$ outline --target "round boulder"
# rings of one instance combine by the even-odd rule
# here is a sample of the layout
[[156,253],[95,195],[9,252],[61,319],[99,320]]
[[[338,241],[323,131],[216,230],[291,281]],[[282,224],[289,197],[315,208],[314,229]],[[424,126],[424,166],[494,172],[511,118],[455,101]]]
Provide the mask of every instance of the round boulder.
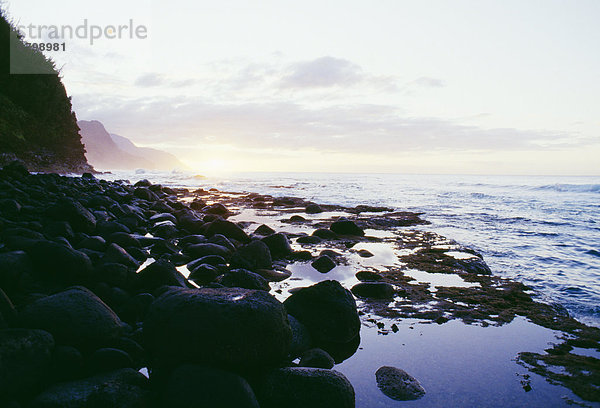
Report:
[[291,332],[284,306],[267,292],[237,288],[214,289],[210,288],[192,289],[184,289],[174,288],[163,294],[151,305],[144,322],[144,336],[147,349],[158,364],[174,365],[185,362],[192,362],[223,367],[250,367],[274,365],[282,362],[287,356],[291,339]]
[[282,407],[293,408],[355,408],[355,394],[352,385],[344,375],[336,371],[316,368],[295,368],[289,367],[274,370],[267,374],[256,388],[261,408],[278,408]]
[[403,370],[394,367],[384,366],[378,369],[375,374],[378,387],[385,395],[392,399],[400,401],[411,400],[415,400],[420,398],[425,394],[425,390],[418,381]]
[[42,329],[50,332],[59,344],[72,345],[82,350],[94,349],[109,342],[120,334],[122,324],[119,318],[106,304],[90,291],[83,287],[73,287],[53,295],[44,297],[24,307],[20,313],[19,318],[22,326],[32,328]]
[[315,341],[342,343],[348,343],[360,333],[360,321],[357,311],[356,303],[352,294],[337,281],[329,280],[320,282],[312,286],[300,289],[285,300],[284,304],[288,312],[295,317],[307,327]]

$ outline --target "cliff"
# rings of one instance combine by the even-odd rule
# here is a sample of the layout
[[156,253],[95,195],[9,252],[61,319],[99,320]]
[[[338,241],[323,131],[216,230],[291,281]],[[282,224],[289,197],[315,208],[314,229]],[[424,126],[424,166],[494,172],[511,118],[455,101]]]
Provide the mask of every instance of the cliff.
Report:
[[[92,170],[86,159],[75,114],[72,110],[71,100],[68,96],[54,63],[40,52],[26,45],[0,9],[0,166],[15,159],[22,160],[31,171],[57,172],[63,173],[70,172],[79,173]],[[49,72],[45,74],[11,74],[10,54],[27,64],[27,68],[35,72]]]
[[98,121],[79,121],[78,124],[81,130],[81,136],[87,152],[86,156],[90,164],[99,169],[109,170],[113,169],[126,170],[132,170],[141,168],[151,170],[165,170],[182,169],[187,167],[174,156],[168,153],[155,149],[140,147],[136,146],[132,141],[119,135],[109,134],[102,123]]

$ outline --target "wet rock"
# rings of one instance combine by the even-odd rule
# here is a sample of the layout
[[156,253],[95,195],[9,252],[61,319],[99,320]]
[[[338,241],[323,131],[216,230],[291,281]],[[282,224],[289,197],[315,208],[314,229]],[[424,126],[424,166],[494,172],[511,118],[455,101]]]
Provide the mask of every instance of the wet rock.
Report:
[[360,271],[355,274],[355,275],[358,280],[362,282],[374,282],[379,281],[383,279],[383,277],[377,273],[370,271]]
[[487,275],[491,275],[492,272],[488,265],[481,259],[477,257],[473,258],[465,259],[458,260],[459,267],[463,270],[468,273]]
[[187,264],[187,268],[190,272],[200,265],[207,264],[213,266],[225,265],[226,261],[223,257],[214,255],[208,255],[195,260]]
[[57,220],[70,222],[69,223],[74,230],[87,233],[92,233],[96,226],[96,220],[93,214],[88,210],[79,202],[69,198],[62,198],[54,205],[47,210],[47,215]]
[[259,290],[269,291],[270,289],[269,283],[260,275],[256,273],[243,269],[233,269],[219,278],[217,282],[226,287],[234,287]]
[[223,247],[227,248],[232,252],[236,251],[236,246],[226,237],[223,235],[219,234],[215,234],[209,238],[208,242],[211,243],[223,246]]
[[288,354],[291,337],[291,332],[284,306],[267,292],[235,288],[212,289],[208,288],[198,289],[171,289],[161,296],[152,304],[144,322],[144,335],[145,343],[156,364],[176,365],[185,361],[222,367],[250,367],[275,365],[282,362]]
[[331,369],[335,364],[334,359],[325,351],[319,348],[311,349],[303,353],[300,359],[299,366],[304,367],[320,368],[327,369]]
[[341,218],[331,224],[330,229],[337,234],[343,235],[360,236],[364,236],[364,231],[359,227],[352,221],[344,218]]
[[179,231],[176,225],[170,221],[164,221],[155,225],[151,229],[152,234],[159,237],[166,239],[171,239],[176,237],[179,235]]
[[308,214],[315,214],[323,212],[322,208],[317,204],[313,203],[311,203],[305,207],[305,212]]
[[199,218],[196,214],[190,213],[186,213],[178,216],[177,226],[187,231],[192,234],[198,234],[202,232],[204,228],[205,223],[203,219]]
[[292,332],[292,338],[290,346],[290,356],[293,360],[303,354],[305,351],[310,349],[312,344],[312,339],[308,330],[308,329],[293,316],[288,314],[288,319]]
[[221,245],[214,244],[210,243],[206,243],[202,244],[198,244],[192,245],[183,250],[184,254],[188,255],[194,259],[196,259],[207,256],[212,255],[219,256],[226,259],[229,258],[231,253],[229,249]]
[[326,273],[330,271],[337,266],[336,265],[335,263],[330,257],[326,255],[322,255],[313,261],[311,264],[313,268],[322,273]]
[[98,281],[105,282],[111,286],[115,286],[123,288],[129,288],[135,278],[134,272],[124,265],[116,263],[101,264],[97,267],[94,275]]
[[330,280],[317,283],[309,287],[303,288],[291,295],[284,303],[289,313],[295,317],[308,328],[313,338],[320,347],[319,342],[347,343],[358,335],[360,328],[360,322],[354,298],[350,292],[342,287],[340,282]]
[[390,299],[394,297],[395,293],[394,287],[390,284],[383,282],[362,282],[353,286],[351,290],[354,295],[360,297],[364,298],[381,299]]
[[262,240],[269,248],[271,254],[274,258],[278,258],[283,257],[290,255],[293,251],[291,247],[290,243],[286,235],[281,233],[275,233],[277,234],[272,234],[262,239]]
[[[221,274],[221,270],[219,268],[209,264],[199,264],[192,270],[188,278],[190,280],[194,282],[199,285],[204,285],[212,282]],[[230,286],[229,284],[224,286]],[[232,286],[236,286],[238,285],[230,285]],[[238,286],[240,287],[246,287],[244,286]]]
[[28,255],[22,251],[10,252],[0,253],[0,286],[9,293],[11,293],[19,288],[19,281],[23,276],[31,274],[33,271],[33,266]]
[[85,238],[77,244],[77,248],[84,248],[89,249],[100,252],[105,252],[107,245],[105,239],[99,236],[91,236]]
[[84,365],[84,360],[82,354],[75,347],[69,346],[59,346],[61,345],[55,347],[54,351],[52,355],[51,371],[55,381],[60,381],[69,380],[80,377],[83,371]]
[[173,214],[169,213],[158,213],[160,214],[156,214],[149,218],[150,223],[155,224],[166,221],[169,221],[175,224],[177,223],[177,219]]
[[51,333],[59,344],[72,345],[82,350],[87,349],[94,349],[105,344],[120,334],[121,330],[121,322],[117,315],[101,300],[88,289],[81,287],[74,287],[53,295],[44,297],[24,307],[19,314],[19,319],[23,327],[42,329]]
[[359,256],[365,258],[369,258],[374,256],[374,254],[369,251],[365,249],[362,249],[357,252]]
[[131,247],[140,248],[141,246],[140,242],[134,237],[130,234],[123,232],[117,232],[110,234],[108,238],[109,242],[114,243],[124,248],[127,247]]
[[284,270],[261,269],[258,269],[254,272],[261,276],[268,281],[273,282],[279,282],[285,280],[291,276],[291,272],[286,269]]
[[13,304],[10,299],[2,289],[0,286],[0,315],[9,326],[12,326],[15,322],[17,317],[17,313],[15,309]]
[[355,404],[355,395],[353,387],[344,375],[336,371],[316,368],[293,368],[287,367],[274,370],[267,374],[262,381],[256,388],[257,394],[261,408],[278,408],[282,407],[293,408],[353,408]]
[[312,236],[318,237],[324,240],[330,240],[335,239],[338,237],[336,233],[331,230],[322,228],[315,230],[312,234]]
[[378,387],[385,395],[392,399],[400,401],[413,400],[419,399],[425,394],[425,390],[418,381],[403,370],[394,367],[384,366],[378,369],[375,374]]
[[28,407],[32,408],[139,408],[146,407],[150,401],[147,389],[148,381],[142,374],[130,368],[127,368],[79,380],[57,384],[47,389],[35,398]]
[[296,242],[302,244],[317,244],[322,242],[322,239],[318,237],[314,236],[301,236],[297,238]]
[[114,348],[100,348],[92,353],[89,359],[88,366],[88,370],[93,373],[99,373],[109,371],[111,371],[122,368],[133,368],[134,366],[132,359],[125,351]]
[[359,205],[355,207],[354,208],[354,212],[358,213],[367,212],[391,212],[395,210],[393,208],[378,206],[363,205]]
[[199,211],[206,207],[207,203],[203,200],[199,198],[195,198],[190,204],[190,208],[194,210],[198,210]]
[[187,364],[177,367],[171,374],[162,396],[162,406],[176,408],[204,408],[208,407],[231,408],[258,408],[259,406],[253,391],[245,379],[236,374],[219,369]]
[[289,222],[294,223],[301,223],[306,221],[307,220],[303,217],[299,215],[293,215],[289,220]]
[[207,237],[211,237],[216,234],[220,234],[228,238],[234,239],[240,242],[247,242],[250,240],[247,234],[239,226],[232,222],[220,219],[216,219],[209,224],[205,232]]
[[161,286],[173,286],[186,287],[187,284],[185,276],[180,273],[170,261],[159,259],[143,269],[136,275],[137,279],[136,286],[139,291],[152,291]]
[[91,277],[92,271],[92,263],[87,255],[70,247],[55,242],[47,241],[39,241],[34,245],[26,249],[26,251],[38,273],[44,279],[51,280],[55,280],[69,284],[85,283]]
[[153,192],[147,188],[143,187],[139,187],[134,190],[134,196],[140,199],[147,201],[153,202],[159,200],[159,197]]
[[0,213],[13,216],[18,215],[21,210],[21,206],[16,200],[8,199],[1,199],[0,202]]
[[230,264],[232,268],[239,268],[251,270],[272,268],[272,261],[271,254],[268,246],[263,241],[255,240],[241,247],[232,255]]
[[274,230],[270,227],[266,225],[262,224],[254,231],[254,235],[255,234],[263,236],[267,236],[275,233],[275,230]]
[[48,373],[51,362],[51,353],[54,347],[54,341],[52,335],[42,330],[20,329],[5,329],[0,331],[0,397],[14,396],[35,391]]
[[229,215],[229,210],[223,205],[219,203],[215,203],[204,208],[203,212],[207,214],[220,215],[222,216]]
[[75,234],[69,223],[65,221],[54,221],[45,225],[44,229],[44,233],[49,237],[62,237],[71,240],[75,237]]
[[112,242],[108,247],[104,255],[101,260],[102,263],[119,263],[131,268],[137,268],[139,266],[138,261],[129,254],[125,249],[118,245]]

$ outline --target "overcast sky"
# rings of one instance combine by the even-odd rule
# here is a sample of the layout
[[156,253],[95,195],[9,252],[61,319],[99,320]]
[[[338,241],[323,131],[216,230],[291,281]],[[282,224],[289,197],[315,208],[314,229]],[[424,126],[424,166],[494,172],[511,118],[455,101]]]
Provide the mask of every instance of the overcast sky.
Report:
[[101,26],[130,24],[147,26],[147,39],[99,39],[91,46],[89,40],[65,39],[67,50],[50,54],[62,68],[65,84],[79,119],[102,121],[109,131],[132,139],[136,144],[160,148],[176,154],[193,169],[204,174],[226,170],[399,172],[408,173],[553,174],[600,174],[600,1],[507,0],[407,1],[394,0],[364,1],[237,1],[105,1],[89,3],[80,1],[14,0],[3,5],[19,25],[81,25],[87,18],[88,24]]

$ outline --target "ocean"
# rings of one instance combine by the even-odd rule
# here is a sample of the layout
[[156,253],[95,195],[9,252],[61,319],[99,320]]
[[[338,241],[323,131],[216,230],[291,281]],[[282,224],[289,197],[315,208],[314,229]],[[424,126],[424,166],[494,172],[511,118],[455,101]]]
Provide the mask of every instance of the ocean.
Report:
[[495,274],[522,282],[531,287],[542,301],[563,306],[571,315],[586,324],[600,327],[600,177],[439,175],[280,173],[250,173],[202,178],[189,173],[173,172],[156,172],[139,170],[135,172],[116,172],[101,177],[109,179],[127,179],[133,182],[145,178],[157,183],[173,186],[193,188],[217,188],[224,191],[255,192],[277,196],[297,196],[321,203],[351,206],[362,204],[389,206],[397,209],[424,213],[423,217],[432,223],[419,228],[433,231],[479,251]]

